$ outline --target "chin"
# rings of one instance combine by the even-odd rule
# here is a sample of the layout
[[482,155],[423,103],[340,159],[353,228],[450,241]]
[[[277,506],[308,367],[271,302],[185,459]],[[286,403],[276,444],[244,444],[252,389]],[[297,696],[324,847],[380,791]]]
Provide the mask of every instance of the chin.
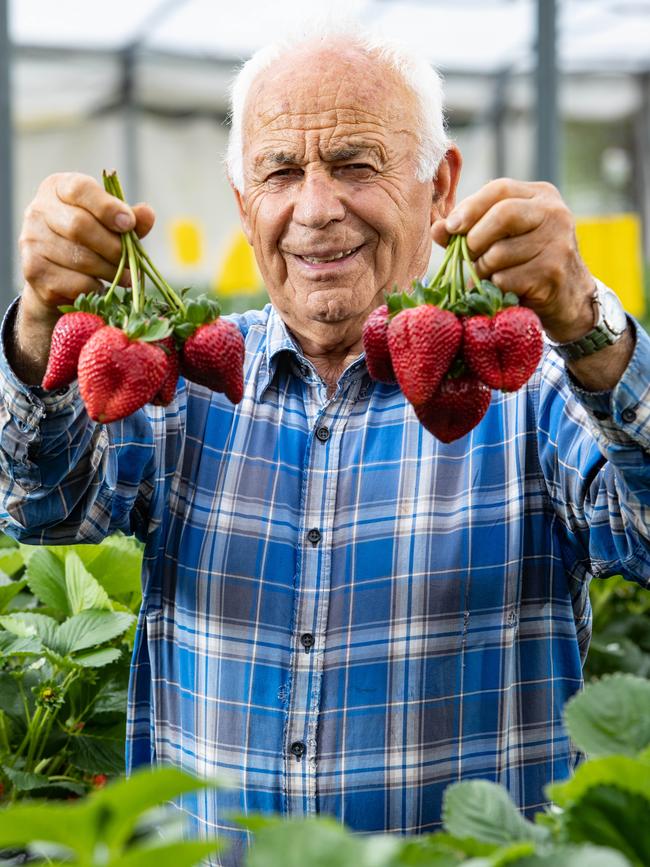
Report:
[[306,301],[306,314],[313,320],[330,323],[336,323],[359,317],[367,307],[359,305],[359,298],[352,290],[334,291],[330,290],[329,292],[320,292],[312,293]]

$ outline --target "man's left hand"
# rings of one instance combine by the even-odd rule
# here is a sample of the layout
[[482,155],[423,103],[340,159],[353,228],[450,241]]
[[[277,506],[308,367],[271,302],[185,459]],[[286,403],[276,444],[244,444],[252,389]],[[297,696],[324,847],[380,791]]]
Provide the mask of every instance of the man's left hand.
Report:
[[475,260],[479,277],[488,278],[504,292],[511,291],[520,296],[522,303],[537,312],[549,337],[559,342],[568,342],[580,338],[591,329],[594,323],[594,280],[578,252],[574,217],[554,186],[545,182],[525,182],[503,178],[490,182],[457,205],[447,218],[436,221],[432,227],[432,239],[443,246],[447,244],[450,234],[466,234],[470,253]]

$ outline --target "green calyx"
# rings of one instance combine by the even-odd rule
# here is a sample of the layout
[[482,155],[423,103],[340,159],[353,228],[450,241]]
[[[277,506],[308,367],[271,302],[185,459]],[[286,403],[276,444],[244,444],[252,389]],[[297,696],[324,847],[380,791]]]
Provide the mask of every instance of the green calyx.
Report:
[[519,304],[518,297],[512,292],[504,293],[489,280],[481,280],[477,273],[464,235],[452,235],[449,241],[440,268],[427,286],[418,280],[413,280],[411,293],[396,291],[385,297],[390,317],[394,316],[402,310],[426,304],[430,304],[450,311],[459,316],[483,314],[491,317],[502,310]]

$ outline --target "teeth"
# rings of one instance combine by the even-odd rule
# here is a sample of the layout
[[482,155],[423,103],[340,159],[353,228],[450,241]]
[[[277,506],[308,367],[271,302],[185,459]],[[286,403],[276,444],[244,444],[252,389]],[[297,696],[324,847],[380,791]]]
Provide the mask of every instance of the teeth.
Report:
[[356,248],[352,248],[352,249],[338,253],[332,256],[319,258],[319,257],[302,256],[301,258],[310,263],[316,264],[329,262],[337,260],[345,257],[351,254]]

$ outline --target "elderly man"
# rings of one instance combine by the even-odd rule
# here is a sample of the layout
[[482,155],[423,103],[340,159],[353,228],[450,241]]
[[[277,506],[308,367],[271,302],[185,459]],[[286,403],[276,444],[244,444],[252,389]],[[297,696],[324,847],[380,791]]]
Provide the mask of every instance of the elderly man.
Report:
[[[152,407],[104,427],[89,421],[75,387],[50,394],[39,389],[58,304],[113,277],[120,250],[119,232],[134,226],[144,235],[154,222],[150,207],[125,207],[88,177],[66,173],[46,179],[26,213],[22,242],[26,289],[4,324],[2,433],[5,527],[27,542],[97,541],[117,529],[145,539],[144,596],[132,669],[128,732],[130,765],[168,761],[204,775],[229,770],[234,787],[184,802],[203,832],[235,833],[228,814],[259,810],[296,815],[331,813],[358,830],[425,833],[438,827],[444,786],[461,778],[482,777],[504,783],[527,815],[544,806],[544,784],[568,776],[576,758],[560,720],[564,703],[579,687],[590,632],[589,579],[619,572],[643,583],[650,579],[648,536],[650,497],[650,340],[589,273],[576,250],[572,218],[557,191],[548,184],[495,180],[454,208],[461,156],[443,134],[438,79],[422,60],[357,35],[328,37],[263,51],[245,66],[235,87],[229,169],[243,225],[267,284],[272,306],[234,318],[246,339],[245,397],[239,406],[188,381],[167,410]],[[516,394],[494,394],[488,414],[471,434],[445,447],[422,428],[398,388],[370,381],[361,346],[362,323],[388,290],[425,274],[432,244],[464,231],[479,270],[537,312],[552,342],[529,385]]]

